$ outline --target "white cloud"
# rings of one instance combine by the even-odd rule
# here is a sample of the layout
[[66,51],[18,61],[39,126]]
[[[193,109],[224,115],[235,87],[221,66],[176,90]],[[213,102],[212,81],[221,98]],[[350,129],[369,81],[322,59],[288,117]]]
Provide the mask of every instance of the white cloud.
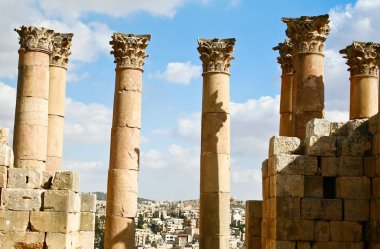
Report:
[[201,76],[201,66],[195,65],[194,65],[189,61],[183,63],[181,62],[174,62],[168,63],[168,64],[164,72],[157,72],[154,76],[165,80],[171,83],[181,84],[186,85],[190,83],[193,79],[198,78]]
[[0,82],[0,127],[5,128],[9,128],[10,130],[10,134],[13,134],[13,128],[15,111],[16,97],[16,89],[4,83]]

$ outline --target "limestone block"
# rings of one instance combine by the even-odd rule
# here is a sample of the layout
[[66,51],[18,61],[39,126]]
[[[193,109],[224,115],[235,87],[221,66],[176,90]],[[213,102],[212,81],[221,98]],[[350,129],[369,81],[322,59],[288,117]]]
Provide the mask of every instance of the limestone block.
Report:
[[322,157],[321,160],[322,176],[337,176],[337,170],[339,166],[340,162],[340,157]]
[[[368,241],[374,242],[380,242],[380,236],[379,238],[380,230],[380,222],[378,221],[372,221],[368,223],[366,229],[367,236],[366,236]],[[377,247],[373,247],[376,249],[377,249]],[[378,244],[380,243],[376,243]]]
[[123,128],[117,127],[119,128],[112,128],[111,135],[111,144],[110,163],[110,167],[114,169],[124,169],[139,170],[140,150],[140,129],[136,128],[127,128],[123,127]]
[[343,221],[331,221],[330,224],[330,229],[331,241],[337,241],[344,242],[342,241],[352,242],[356,242],[354,241],[361,242],[362,240],[362,235],[363,237],[362,231],[363,229],[361,223],[357,222]]
[[246,203],[246,217],[254,218],[256,219],[260,219],[262,218],[263,210],[263,206],[262,208],[263,202],[264,201],[252,200],[247,200]]
[[344,139],[342,150],[342,155],[349,156],[360,156],[369,155],[371,154],[372,146],[372,138],[368,136],[349,136],[345,141]]
[[15,162],[15,167],[20,168],[34,169],[37,170],[41,171],[45,171],[46,167],[46,163],[47,162],[33,159],[17,159],[16,157]]
[[334,249],[341,248],[358,249],[364,249],[364,243],[360,242],[315,242],[313,245],[313,249]]
[[269,177],[267,177],[262,180],[262,191],[263,199],[266,199],[270,197],[270,181]]
[[261,171],[262,169],[262,177],[265,178],[269,176],[269,160],[267,159],[263,161]]
[[7,128],[0,128],[0,145],[8,145],[9,141],[9,129]]
[[7,185],[7,167],[4,166],[0,166],[0,188],[5,188]]
[[82,231],[80,232],[79,233],[79,238],[77,246],[80,248],[85,249],[93,249],[94,247],[94,239],[95,233],[91,231],[92,232]]
[[34,160],[46,162],[47,144],[47,126],[35,125],[26,124],[22,123],[17,123],[16,121],[15,125],[14,140],[13,144],[15,159],[15,167],[19,167],[18,164],[18,160]]
[[301,202],[301,213],[302,219],[321,220],[342,220],[342,200],[338,199],[320,199],[304,198]]
[[295,248],[300,249],[311,249],[311,245],[310,242],[306,242],[298,241],[297,243],[297,247]]
[[64,115],[65,106],[66,86],[66,69],[59,67],[54,66],[50,66],[49,69],[49,109],[49,115],[55,115],[63,117]]
[[202,231],[204,236],[211,236],[217,234],[222,235],[229,236],[229,232],[230,218],[229,214],[230,212],[230,193],[200,193],[200,215],[201,213],[200,222],[200,227],[207,227],[207,230]]
[[376,156],[370,156],[368,157],[364,157],[364,175],[368,177],[375,177],[376,175]]
[[[27,97],[31,96],[43,98],[48,100],[49,90],[49,64],[43,65],[42,64],[37,66],[35,65],[19,65],[18,70],[19,68],[18,83],[18,88],[17,86],[18,91],[17,96],[23,96]],[[45,56],[49,56],[48,54],[44,54]]]
[[66,249],[73,248],[72,245],[72,233],[63,233],[47,232],[46,235],[46,244],[47,248],[62,249]]
[[70,190],[48,190],[44,192],[44,196],[43,209],[44,211],[55,212],[80,212],[81,206],[81,204],[80,195]]
[[117,90],[120,91],[135,91],[142,92],[142,72],[138,70],[131,69],[125,68],[117,68],[116,80],[117,84]]
[[114,110],[113,127],[124,127],[137,128],[141,128],[141,92],[135,91],[125,91],[117,93],[117,103],[115,103]]
[[347,139],[347,137],[338,136],[336,137],[337,139],[336,145],[337,149],[336,156],[338,156],[338,157],[342,156],[343,145],[344,143]]
[[12,148],[5,144],[0,144],[0,166],[13,167],[14,161],[14,156]]
[[79,174],[75,172],[56,172],[52,185],[52,189],[55,190],[71,190],[75,192],[79,192],[80,185],[80,181]]
[[326,136],[320,137],[313,136],[305,138],[305,142],[306,154],[310,156],[335,156],[337,148],[336,147],[336,140],[337,138],[333,136]]
[[372,197],[375,198],[380,198],[380,177],[376,177],[372,178]]
[[370,208],[369,201],[367,200],[344,200],[344,220],[351,221],[368,221],[369,219],[369,214]]
[[340,159],[340,165],[339,163],[337,174],[338,172],[338,176],[363,176],[363,157],[353,156],[342,156]]
[[299,113],[298,114],[296,110],[295,117],[295,132],[294,136],[304,139],[306,134],[306,126],[307,122],[314,118],[323,118],[323,111],[321,110],[319,111],[312,111]]
[[276,174],[291,175],[316,175],[318,170],[318,162],[316,157],[312,157],[296,155],[282,154],[278,154],[280,155],[275,155],[269,158],[269,172],[271,176]]
[[107,214],[115,216],[125,217],[132,218],[136,216],[137,210],[137,202],[138,180],[138,171],[125,169],[110,169],[108,172],[108,182],[113,184],[108,184],[107,195],[107,201],[111,203],[110,205],[107,205]]
[[250,219],[246,220],[246,225],[245,223],[246,231],[245,229],[246,236],[251,237],[260,237],[261,235],[261,219],[249,218]]
[[201,158],[201,167],[200,188],[200,192],[230,192],[230,156],[226,154],[206,153],[202,153]]
[[330,134],[331,126],[330,128],[330,123],[328,120],[324,119],[318,119],[317,118],[310,120],[306,125],[306,137],[317,136],[315,137],[329,136]]
[[45,233],[26,231],[28,232],[11,232],[11,231],[4,234],[0,232],[0,248],[9,249],[43,249],[44,247]]
[[255,237],[246,237],[245,242],[246,248],[253,249],[259,249],[263,248],[261,246],[261,238]]
[[309,241],[313,241],[314,239],[314,221],[310,220],[296,220],[280,219],[276,219],[275,221],[274,219],[276,226],[275,230],[276,232],[276,239],[279,240],[288,240],[295,241],[293,240]]
[[[278,197],[303,197],[304,195],[304,190],[301,186],[305,185],[304,184],[304,177],[300,175],[276,175],[269,178],[274,181],[273,192],[273,196]],[[270,187],[272,192],[272,184]]]
[[15,232],[26,231],[28,226],[29,220],[29,212],[27,211],[6,211],[0,210],[0,233],[3,233],[11,231]]
[[319,221],[315,221],[315,241],[329,241],[330,235],[330,226],[328,221],[324,221],[320,220]]
[[107,221],[106,222],[105,241],[104,245],[109,245],[114,248],[134,248],[135,244],[135,235],[134,237],[136,225],[135,224],[134,219],[127,218],[118,216],[114,216],[110,215],[111,216],[106,216]]
[[87,212],[81,212],[80,215],[80,226],[79,231],[94,231],[95,229],[95,213]]
[[42,180],[42,182],[41,187],[45,189],[50,189],[53,181],[54,175],[55,177],[55,172],[43,171]]
[[331,122],[330,125],[330,135],[333,136],[347,136],[347,131],[345,123],[341,122]]
[[346,125],[347,131],[349,136],[356,135],[369,135],[369,128],[368,119],[355,119],[347,122]]
[[42,206],[42,196],[43,190],[31,189],[12,189],[6,188],[1,190],[1,202],[2,206],[4,206],[6,210],[25,211],[31,211],[40,210]]
[[304,181],[304,197],[311,198],[323,198],[323,177],[321,176],[305,176]]
[[47,156],[49,157],[53,156],[54,157],[62,157],[63,149],[63,145],[64,123],[64,118],[60,116],[50,115],[48,117],[48,143]]
[[91,212],[95,213],[96,211],[96,196],[95,194],[87,193],[82,193],[80,194],[81,204],[81,212]]
[[43,173],[40,171],[24,168],[10,168],[8,171],[8,188],[13,188],[34,189],[40,189],[41,187],[43,177]]
[[275,136],[270,139],[269,148],[269,157],[280,154],[298,154],[302,153],[302,145],[300,139],[299,139],[295,137],[287,137]]
[[31,212],[30,217],[31,231],[45,232],[64,233],[74,232],[78,231],[80,226],[80,213],[55,212],[40,212]]
[[214,113],[221,112],[230,113],[230,92],[229,79],[229,75],[223,74],[206,74],[202,76],[204,77],[203,82],[202,111],[202,113]]
[[269,204],[270,202],[270,208],[269,206],[270,213],[269,217],[275,219],[292,219],[299,220],[300,218],[301,202],[300,198],[281,197],[277,197],[275,198],[271,198]]
[[47,117],[48,109],[48,100],[36,97],[18,97],[17,102],[15,118],[15,122],[30,125],[44,126],[48,126],[48,115]]
[[223,154],[230,154],[230,114],[222,112],[220,113],[202,113],[202,125],[201,129],[202,129],[201,133],[202,138],[201,151],[202,154],[208,152]]
[[371,186],[369,178],[365,177],[338,177],[336,180],[336,197],[338,198],[349,199],[370,199],[371,193],[371,191],[370,186]]
[[377,127],[379,118],[379,114],[377,114],[373,116],[368,119],[368,126],[369,132],[372,136],[373,135],[377,134]]
[[275,240],[271,240],[270,243],[267,248],[274,249],[294,249],[296,245],[296,242],[292,241],[283,241]]

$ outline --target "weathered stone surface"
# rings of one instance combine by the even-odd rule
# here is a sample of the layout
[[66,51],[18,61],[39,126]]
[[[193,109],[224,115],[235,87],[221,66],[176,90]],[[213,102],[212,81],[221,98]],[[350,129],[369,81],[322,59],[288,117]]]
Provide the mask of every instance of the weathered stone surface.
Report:
[[330,228],[329,221],[328,221],[318,220],[320,221],[315,221],[315,241],[329,241],[330,235]]
[[262,169],[262,178],[265,178],[269,176],[269,160],[267,159],[263,161],[261,171]]
[[345,141],[344,139],[342,150],[342,155],[347,156],[359,156],[370,155],[372,147],[372,138],[368,136],[362,136],[356,135],[354,136],[349,136]]
[[296,220],[280,219],[276,219],[275,222],[276,226],[275,229],[275,233],[276,239],[287,241],[285,240],[292,241],[297,240],[306,241],[310,241],[314,240],[314,221],[310,220]]
[[63,249],[74,248],[71,246],[75,246],[76,245],[72,245],[73,236],[72,233],[63,233],[47,232],[46,235],[46,245],[48,249],[52,248],[57,249]]
[[29,220],[29,212],[27,211],[4,211],[0,210],[0,232],[2,233],[13,232],[17,232],[26,231],[28,226]]
[[275,137],[277,136],[270,138],[269,149],[269,157],[272,157],[273,155],[284,154],[300,154],[302,150],[302,147],[301,140],[295,137]]
[[44,192],[44,196],[43,209],[44,211],[57,212],[80,212],[81,208],[81,202],[79,194],[69,190],[48,190]]
[[336,137],[332,136],[326,136],[320,137],[312,136],[305,139],[305,144],[306,154],[310,156],[335,156],[337,148],[336,147]]
[[371,184],[369,178],[365,177],[338,177],[336,180],[336,197],[338,198],[349,199],[370,199],[371,194],[371,190],[370,188]]
[[330,125],[330,135],[333,136],[347,136],[347,128],[345,124],[346,123],[340,122],[331,122]]
[[369,128],[368,119],[353,119],[355,120],[351,120],[346,123],[347,132],[349,136],[356,135],[369,135]]
[[14,155],[12,149],[12,148],[5,144],[0,144],[0,166],[13,167],[14,163]]
[[361,223],[357,222],[341,221],[331,221],[330,224],[330,229],[331,241],[338,241],[342,242],[346,241],[349,242],[362,241],[363,236],[362,231],[362,227]]
[[9,139],[9,129],[7,128],[0,128],[0,144],[8,145]]
[[50,189],[53,181],[54,175],[55,177],[55,172],[44,171],[43,174],[42,183],[41,187],[45,189]]
[[286,219],[292,219],[299,220],[300,218],[301,202],[300,198],[280,197],[275,197],[277,198],[273,198],[269,199],[269,207],[267,207],[269,210],[269,218]]
[[373,177],[372,180],[372,197],[375,198],[380,198],[380,177]]
[[323,177],[321,176],[305,176],[304,183],[304,197],[309,198],[323,198]]
[[55,175],[55,177],[52,184],[52,189],[55,190],[73,190],[71,191],[79,192],[79,186],[80,182],[79,178],[79,174],[75,172],[57,172]]
[[95,229],[95,213],[87,212],[81,212],[80,215],[80,226],[79,231],[94,231]]
[[338,167],[338,176],[363,176],[363,157],[355,156],[342,156],[340,159],[340,163]]
[[344,219],[348,221],[368,221],[369,217],[370,206],[368,200],[344,200]]
[[246,203],[246,216],[257,219],[261,219],[262,217],[263,209],[262,204],[263,206],[262,201],[252,200],[247,200]]
[[95,233],[91,231],[89,232],[84,231],[80,231],[79,234],[79,238],[77,246],[83,249],[93,249],[94,247],[94,237]]
[[33,211],[40,210],[42,206],[42,196],[43,190],[31,189],[10,189],[6,188],[1,190],[1,202],[2,206],[4,206],[6,210],[25,211]]
[[96,196],[95,194],[87,193],[81,193],[80,195],[81,203],[81,207],[80,211],[83,212],[91,212],[95,213],[96,211]]
[[49,212],[43,211],[45,212],[31,212],[30,218],[31,230],[33,231],[46,232],[50,232],[65,233],[78,231],[80,226],[80,213],[55,212]]
[[315,242],[313,245],[313,249],[335,249],[339,248],[352,249],[364,249],[364,243],[360,242]]
[[0,188],[5,188],[7,185],[7,173],[8,168],[4,166],[0,166]]
[[0,248],[9,249],[43,249],[44,247],[45,233],[26,231],[28,232],[8,232],[4,234],[0,232]]
[[303,198],[301,204],[301,213],[303,219],[322,220],[342,220],[342,200],[336,199],[319,199]]
[[364,166],[363,171],[364,169],[364,175],[368,177],[375,177],[376,175],[376,156],[371,156],[367,157],[364,157]]
[[270,185],[271,196],[276,197],[303,197],[304,195],[304,190],[301,186],[305,185],[304,184],[304,177],[300,175],[277,175],[269,177],[271,182]]
[[43,173],[40,171],[24,168],[10,168],[8,171],[8,188],[13,188],[34,189],[40,189],[41,187],[43,177]]
[[315,137],[329,136],[331,128],[330,123],[328,120],[324,119],[316,119],[316,118],[309,121],[306,126],[306,137],[317,136]]
[[269,159],[269,172],[271,176],[276,174],[291,175],[316,175],[318,170],[318,162],[316,157],[312,157],[296,155],[282,154],[278,154],[280,155],[275,155]]
[[322,157],[321,160],[322,176],[337,176],[337,172],[340,162],[340,157]]

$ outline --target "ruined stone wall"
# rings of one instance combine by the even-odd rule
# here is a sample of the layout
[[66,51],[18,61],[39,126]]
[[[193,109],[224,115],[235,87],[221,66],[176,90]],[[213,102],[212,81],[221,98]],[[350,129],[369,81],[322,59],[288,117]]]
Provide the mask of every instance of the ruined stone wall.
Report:
[[264,162],[262,167],[263,179],[263,214],[261,237],[262,248],[301,249],[358,248],[380,248],[380,180],[380,164],[377,159],[378,122],[376,116],[368,120],[353,120],[346,123],[332,123],[322,119],[313,119],[306,126],[306,137],[304,141],[294,137],[274,137],[270,140],[269,153],[269,159]]
[[0,128],[0,189],[1,193],[0,202],[0,248],[5,249],[94,249],[94,234],[95,218],[96,196],[92,194],[79,194],[79,174],[72,172],[58,172],[54,173],[24,168],[13,168],[14,161],[13,150],[8,146],[9,134],[9,129]]

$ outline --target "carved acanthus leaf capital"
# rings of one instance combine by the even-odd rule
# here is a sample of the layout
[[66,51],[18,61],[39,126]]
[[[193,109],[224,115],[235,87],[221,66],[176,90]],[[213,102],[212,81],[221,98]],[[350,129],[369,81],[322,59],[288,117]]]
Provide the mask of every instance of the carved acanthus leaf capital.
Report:
[[67,65],[69,60],[68,58],[71,54],[71,43],[73,35],[72,33],[55,33],[53,38],[52,41],[52,47],[53,45],[52,53],[50,56],[50,65],[58,66],[60,67],[67,68]]
[[274,47],[273,49],[274,51],[279,50],[279,55],[281,56],[277,57],[278,62],[281,66],[283,74],[293,74],[294,70],[293,65],[293,56],[292,58],[293,50],[293,45],[288,38],[284,41],[284,43],[279,43],[278,46]]
[[378,51],[380,44],[369,42],[360,42],[354,41],[353,43],[340,51],[341,54],[345,54],[344,58],[348,59],[346,63],[349,67],[348,72],[349,70],[352,76],[362,75],[371,76],[377,76],[377,60],[379,55]]
[[294,46],[294,53],[323,53],[324,45],[327,36],[330,32],[329,21],[329,15],[321,15],[319,16],[303,16],[299,18],[282,18],[282,21],[287,24],[286,35],[289,37],[291,42]]
[[228,39],[198,39],[198,50],[200,54],[200,58],[203,63],[203,73],[216,72],[229,73],[230,61],[235,58],[232,55],[234,49],[234,45],[236,41],[235,37]]
[[13,29],[20,35],[19,39],[20,49],[23,50],[34,51],[38,51],[50,54],[52,51],[52,39],[55,31],[41,27],[27,26],[29,27],[23,26],[22,26],[18,29]]
[[143,70],[144,60],[149,55],[144,51],[148,45],[148,41],[151,39],[151,35],[140,35],[130,34],[114,33],[112,37],[112,41],[110,43],[112,46],[113,51],[111,51],[115,58],[116,68],[129,68],[134,69]]

